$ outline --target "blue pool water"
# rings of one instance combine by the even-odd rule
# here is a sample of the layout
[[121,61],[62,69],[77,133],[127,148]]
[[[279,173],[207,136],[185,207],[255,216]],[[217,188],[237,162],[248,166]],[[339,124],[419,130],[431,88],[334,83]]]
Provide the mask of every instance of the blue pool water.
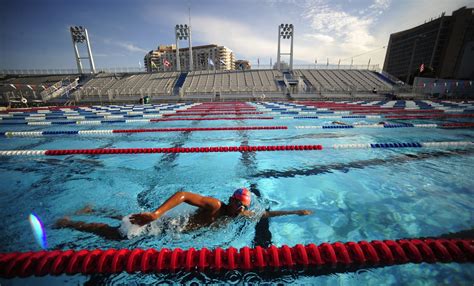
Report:
[[[149,154],[86,156],[22,156],[0,157],[0,190],[2,240],[0,252],[39,250],[30,229],[28,215],[34,211],[44,221],[50,249],[165,248],[203,248],[252,246],[270,241],[276,246],[343,241],[377,240],[435,236],[473,229],[474,148],[404,148],[400,149],[358,149],[288,152]],[[295,126],[328,124],[329,119],[277,119],[272,120],[176,121],[142,124],[121,124],[90,126],[40,126],[0,125],[0,131],[26,131],[147,128],[162,127],[289,126],[287,130],[149,133],[93,136],[56,136],[24,138],[0,138],[0,150],[166,147],[320,144],[324,146],[352,143],[451,141],[474,141],[474,129],[399,128],[395,129],[369,128],[332,130],[322,129],[296,129]],[[74,220],[102,222],[117,226],[120,222],[100,214],[74,215],[75,211],[89,205],[96,209],[107,209],[123,215],[156,209],[169,195],[181,189],[215,197],[226,202],[233,189],[244,185],[254,192],[253,209],[259,211],[265,209],[278,210],[309,209],[315,213],[309,216],[290,216],[271,218],[264,227],[255,220],[237,219],[218,229],[208,228],[188,233],[180,232],[178,228],[121,241],[109,241],[92,234],[66,229],[52,229],[55,220],[68,214]],[[378,268],[318,276],[295,272],[267,275],[251,272],[229,272],[218,275],[189,273],[169,274],[129,274],[28,278],[0,279],[1,285],[50,285],[94,283],[114,284],[174,282],[227,283],[257,282],[312,283],[322,285],[394,285],[471,285],[474,280],[474,266],[470,264],[427,264],[423,263]],[[182,206],[168,214],[172,218],[192,212],[192,207]],[[434,120],[414,120],[402,122],[419,123],[447,123]],[[360,122],[362,119],[344,119],[348,123]],[[378,119],[363,119],[366,123],[377,123]]]

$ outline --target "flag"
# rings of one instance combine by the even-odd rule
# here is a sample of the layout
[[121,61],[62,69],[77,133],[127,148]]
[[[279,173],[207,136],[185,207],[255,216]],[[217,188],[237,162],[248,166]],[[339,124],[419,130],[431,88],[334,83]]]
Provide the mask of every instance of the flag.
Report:
[[270,58],[270,67],[272,67],[272,58]]
[[10,84],[11,87],[15,89],[17,89],[15,85],[14,84]]
[[419,71],[421,74],[423,72],[425,68],[424,64],[423,62],[420,66]]
[[214,66],[214,63],[211,58],[208,58],[208,65],[213,66]]
[[219,60],[222,65],[226,65],[225,61],[224,61],[221,59]]
[[139,68],[141,69],[141,63],[142,62],[138,61]]
[[152,61],[151,62],[151,67],[157,69],[157,65]]
[[168,68],[172,66],[170,62],[166,59],[163,59],[163,65]]
[[257,64],[259,65],[260,64],[259,61],[259,57],[257,60]]

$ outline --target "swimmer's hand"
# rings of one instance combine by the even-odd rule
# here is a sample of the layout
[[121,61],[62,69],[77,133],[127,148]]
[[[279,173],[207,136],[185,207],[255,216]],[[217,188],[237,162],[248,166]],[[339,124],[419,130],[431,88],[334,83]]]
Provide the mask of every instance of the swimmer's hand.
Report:
[[309,215],[313,213],[312,211],[308,210],[298,210],[296,214],[300,216],[307,215]]
[[158,218],[156,214],[152,212],[143,212],[145,213],[140,213],[131,215],[130,218],[130,222],[137,225],[142,226],[151,222],[157,219]]

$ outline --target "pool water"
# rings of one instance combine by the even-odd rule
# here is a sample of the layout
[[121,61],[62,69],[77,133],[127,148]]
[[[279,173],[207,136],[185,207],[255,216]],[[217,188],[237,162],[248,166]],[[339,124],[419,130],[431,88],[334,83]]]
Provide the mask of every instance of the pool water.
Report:
[[[39,250],[29,226],[28,215],[34,211],[44,222],[50,249],[167,248],[225,248],[274,244],[275,246],[343,241],[378,240],[438,236],[470,230],[474,227],[474,148],[327,149],[316,151],[253,152],[105,155],[47,156],[0,156],[1,203],[2,231],[0,252]],[[260,145],[299,145],[320,144],[324,146],[353,143],[453,141],[474,141],[474,129],[402,128],[299,129],[295,126],[329,124],[331,119],[288,119],[277,117],[271,120],[178,121],[134,124],[43,126],[0,125],[0,131],[37,131],[182,127],[276,126],[288,126],[287,130],[145,133],[110,135],[24,137],[0,138],[0,150],[168,147],[182,147]],[[96,284],[221,283],[261,282],[332,285],[472,285],[474,268],[473,264],[430,264],[422,263],[367,269],[351,272],[319,275],[296,271],[283,271],[279,273],[266,273],[233,271],[217,274],[205,273],[88,275],[0,279],[1,285],[52,285],[92,283]],[[117,227],[121,222],[106,215],[111,213],[124,215],[156,209],[166,198],[179,190],[194,192],[226,201],[234,189],[243,185],[252,191],[254,200],[252,207],[255,211],[308,209],[315,213],[308,216],[282,216],[263,221],[239,218],[218,228],[209,227],[188,233],[179,231],[179,219],[194,211],[193,207],[183,205],[166,215],[176,220],[175,228],[164,230],[158,229],[150,234],[121,241],[110,241],[92,234],[68,229],[53,229],[54,221],[64,216],[87,222],[103,222]],[[392,120],[407,123],[447,123],[440,120]],[[345,119],[347,123],[377,123],[380,119]],[[88,205],[100,212],[93,214],[73,214]],[[448,121],[474,122],[470,117]]]

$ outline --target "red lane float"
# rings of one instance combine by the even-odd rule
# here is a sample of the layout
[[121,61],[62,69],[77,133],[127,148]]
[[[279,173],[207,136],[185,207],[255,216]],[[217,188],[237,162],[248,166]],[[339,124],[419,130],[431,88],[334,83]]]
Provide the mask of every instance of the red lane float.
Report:
[[177,113],[196,112],[212,111],[213,112],[238,112],[238,111],[242,112],[253,111],[257,111],[256,108],[248,108],[230,109],[217,109],[199,108],[188,108],[190,109],[180,110],[176,110]]
[[201,271],[241,270],[246,271],[257,270],[261,271],[276,270],[282,268],[292,269],[296,267],[310,269],[334,268],[338,266],[359,268],[424,262],[429,263],[443,262],[470,263],[474,262],[474,241],[465,239],[405,239],[396,241],[390,240],[365,242],[325,243],[318,246],[314,244],[276,247],[272,246],[265,248],[258,246],[254,248],[244,247],[239,250],[232,247],[225,249],[218,248],[211,250],[204,248],[197,250],[193,248],[186,250],[178,248],[172,250],[164,248],[160,250],[152,249],[137,249],[79,250],[24,252],[4,253],[0,254],[0,276],[8,278],[19,277],[70,274],[117,273],[125,271],[129,273],[140,272],[147,273],[156,272]]
[[57,150],[47,150],[44,155],[55,156],[80,154],[93,155],[116,154],[128,154],[151,153],[204,153],[227,152],[251,152],[274,151],[296,151],[317,150],[321,150],[323,149],[322,145],[283,145],[279,146],[236,146],[214,147],[182,147],[160,148],[117,148],[95,149],[79,149]]
[[163,114],[164,117],[177,116],[202,116],[221,115],[246,115],[263,114],[263,112],[208,112],[204,113],[192,112],[187,113],[183,112],[179,113],[167,114]]
[[133,133],[154,132],[180,132],[203,131],[216,131],[249,130],[275,130],[288,129],[288,126],[249,126],[247,127],[220,127],[198,128],[167,128],[145,129],[127,129],[113,130],[113,133]]
[[272,117],[215,117],[213,118],[168,118],[154,119],[150,119],[150,122],[173,121],[191,121],[218,120],[268,120],[275,119]]

